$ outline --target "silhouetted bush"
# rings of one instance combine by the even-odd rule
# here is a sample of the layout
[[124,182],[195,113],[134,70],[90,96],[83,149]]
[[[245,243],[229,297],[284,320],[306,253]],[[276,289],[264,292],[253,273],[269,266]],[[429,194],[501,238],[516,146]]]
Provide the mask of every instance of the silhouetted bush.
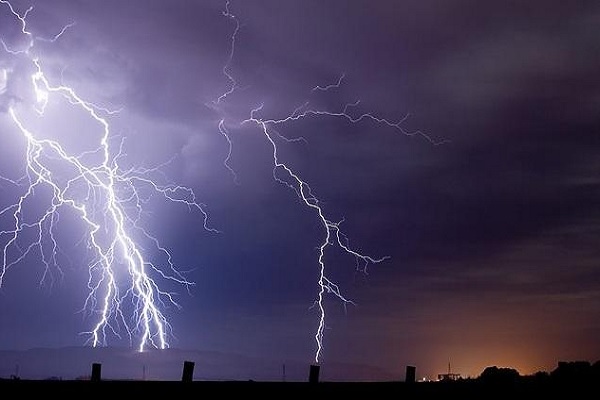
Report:
[[535,381],[538,382],[542,383],[544,382],[548,382],[550,378],[550,374],[548,372],[544,371],[538,371],[532,376]]
[[558,363],[558,367],[554,370],[550,374],[553,379],[560,382],[575,382],[588,381],[598,377],[598,373],[599,367],[595,366],[599,363],[597,361],[593,367],[591,363],[587,361],[577,361],[565,362],[563,361]]
[[512,368],[500,368],[496,366],[491,366],[484,369],[478,379],[486,384],[503,385],[512,384],[518,381],[521,376],[517,370]]

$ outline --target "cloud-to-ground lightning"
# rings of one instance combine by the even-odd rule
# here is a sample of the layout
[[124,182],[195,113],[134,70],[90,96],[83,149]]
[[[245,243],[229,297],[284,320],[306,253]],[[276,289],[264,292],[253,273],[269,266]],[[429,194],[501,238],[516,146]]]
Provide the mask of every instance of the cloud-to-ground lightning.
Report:
[[[68,210],[75,213],[83,226],[85,233],[84,241],[92,254],[89,264],[88,295],[83,308],[97,319],[92,328],[85,333],[93,346],[107,345],[111,335],[127,335],[130,342],[136,340],[139,351],[148,346],[163,348],[169,347],[169,338],[172,329],[162,309],[170,305],[178,307],[173,293],[162,288],[161,281],[168,280],[187,287],[193,284],[177,269],[169,252],[142,224],[144,209],[150,193],[166,201],[178,203],[200,213],[206,229],[215,231],[208,226],[207,214],[191,188],[156,179],[160,166],[152,167],[122,168],[120,163],[126,157],[123,140],[115,142],[110,127],[110,112],[80,97],[72,87],[62,84],[54,86],[44,73],[43,62],[36,54],[36,42],[41,41],[57,41],[74,23],[67,24],[52,38],[38,38],[28,28],[27,17],[33,10],[33,6],[21,13],[7,0],[0,0],[0,5],[12,14],[26,43],[17,48],[1,39],[3,51],[13,57],[19,57],[29,64],[33,72],[30,77],[30,90],[35,96],[35,105],[10,102],[7,113],[26,144],[26,151],[24,156],[25,172],[21,178],[2,177],[2,181],[11,183],[20,192],[16,201],[0,210],[0,217],[10,216],[11,226],[0,231],[2,262],[0,269],[0,288],[8,277],[7,272],[32,254],[38,253],[45,268],[42,280],[55,269],[60,272],[57,254],[60,250],[58,233],[61,211]],[[65,143],[53,138],[51,125],[42,134],[29,127],[21,108],[33,106],[38,116],[43,117],[49,103],[60,101],[85,115],[100,131],[99,135],[90,135],[89,141],[98,140],[96,147],[80,154],[71,154]],[[39,201],[36,195],[50,191],[50,200],[39,215],[27,216],[27,203]],[[140,237],[153,245],[155,253],[160,254],[160,263],[148,259],[136,240]],[[9,71],[2,70],[3,92],[10,77]]]
[[376,258],[361,253],[351,248],[348,239],[340,229],[341,221],[336,222],[329,219],[320,203],[319,199],[315,196],[308,183],[290,166],[280,159],[278,152],[277,138],[282,136],[272,132],[270,126],[286,122],[287,118],[282,120],[264,120],[256,116],[263,106],[251,110],[251,117],[243,122],[257,124],[271,146],[273,161],[273,176],[276,181],[294,190],[303,204],[313,210],[318,218],[324,232],[324,236],[318,248],[318,263],[319,267],[318,292],[314,305],[319,309],[319,320],[315,338],[316,343],[315,362],[319,363],[323,347],[323,338],[326,326],[326,312],[324,304],[324,294],[331,294],[341,301],[344,306],[354,303],[343,295],[339,286],[328,277],[326,271],[325,254],[328,247],[337,245],[344,251],[356,258],[357,267],[366,271],[367,265],[379,263],[389,258],[388,256]]
[[[21,191],[15,202],[0,210],[0,217],[9,217],[11,224],[0,231],[2,262],[0,269],[0,288],[8,277],[7,272],[30,255],[39,255],[44,268],[42,281],[54,271],[62,273],[58,260],[60,239],[58,233],[61,211],[68,210],[77,215],[85,232],[84,240],[92,255],[89,264],[88,294],[83,308],[98,319],[87,333],[92,346],[107,345],[111,335],[120,336],[124,331],[131,342],[137,338],[140,351],[147,346],[167,348],[171,326],[163,311],[170,305],[178,307],[174,294],[162,288],[165,280],[187,287],[193,284],[176,267],[169,251],[142,223],[149,192],[167,201],[178,203],[200,214],[206,230],[217,231],[208,226],[207,214],[191,188],[166,181],[160,171],[161,166],[124,168],[126,154],[124,140],[117,140],[111,129],[111,111],[83,99],[74,88],[63,83],[53,84],[44,72],[44,63],[35,50],[38,42],[55,42],[76,25],[72,21],[50,38],[36,37],[28,28],[27,18],[34,8],[19,13],[8,0],[0,0],[0,5],[5,7],[15,19],[25,44],[13,45],[0,38],[1,51],[27,63],[32,71],[29,81],[29,90],[34,96],[34,105],[12,100],[8,102],[7,112],[14,126],[25,142],[24,175],[18,178],[0,176],[0,182],[6,182]],[[370,123],[410,136],[419,136],[435,145],[443,143],[420,131],[407,131],[403,126],[408,115],[394,122],[371,112],[358,112],[359,101],[347,103],[336,110],[316,108],[307,100],[283,117],[267,118],[264,105],[246,107],[248,111],[241,119],[228,114],[224,106],[236,96],[240,87],[232,68],[235,60],[236,44],[242,25],[226,0],[222,15],[233,24],[227,55],[221,71],[226,87],[221,94],[204,104],[220,114],[216,129],[227,142],[228,152],[223,164],[238,184],[238,176],[230,163],[234,144],[228,127],[251,125],[262,135],[270,147],[273,177],[277,182],[294,191],[301,204],[311,210],[322,229],[315,265],[318,270],[315,301],[310,302],[318,313],[318,322],[314,338],[316,345],[314,359],[318,364],[322,357],[326,324],[325,298],[330,295],[346,306],[354,303],[330,277],[326,256],[333,246],[356,259],[355,268],[365,273],[369,265],[381,263],[390,257],[372,257],[353,247],[342,229],[342,221],[334,221],[301,173],[284,160],[279,149],[282,143],[305,141],[303,137],[290,139],[275,129],[305,119],[334,118],[353,124]],[[52,127],[41,133],[29,123],[23,107],[33,108],[38,116],[43,117],[49,104],[59,101],[85,115],[101,134],[92,135],[90,140],[97,140],[97,145],[81,153],[72,153],[66,143],[52,137]],[[39,215],[28,216],[27,203],[38,201],[38,192],[48,191],[52,194]],[[313,86],[308,96],[316,96],[341,87],[348,78],[342,73],[333,84]],[[138,242],[139,238],[154,246],[154,252],[160,254],[160,263],[152,261]],[[12,72],[0,66],[0,95],[5,93]]]
[[[344,295],[339,285],[329,278],[325,261],[326,253],[330,247],[337,247],[356,259],[356,269],[366,274],[369,265],[380,263],[390,258],[389,256],[375,257],[363,253],[350,246],[350,241],[340,228],[343,221],[332,221],[328,216],[319,199],[313,192],[308,182],[302,177],[301,173],[280,158],[278,143],[285,142],[306,141],[303,137],[290,139],[278,132],[274,127],[308,118],[335,118],[345,120],[352,124],[368,122],[390,128],[406,136],[420,136],[433,145],[444,144],[446,140],[438,141],[420,130],[409,131],[402,127],[409,115],[406,115],[396,122],[379,116],[371,112],[353,114],[352,110],[357,108],[360,102],[347,103],[339,111],[329,111],[311,107],[310,102],[307,100],[294,109],[290,114],[282,118],[263,118],[258,115],[264,110],[264,103],[250,110],[250,117],[241,121],[240,125],[254,124],[264,136],[270,145],[273,165],[273,178],[279,183],[293,190],[303,205],[313,211],[323,230],[323,237],[319,244],[317,261],[319,272],[317,284],[317,295],[313,305],[318,311],[318,323],[314,337],[316,345],[314,360],[318,364],[322,356],[324,335],[326,327],[326,311],[324,301],[327,294],[339,299],[344,307],[355,303]],[[235,25],[230,40],[230,51],[223,72],[229,83],[228,87],[213,104],[218,105],[234,93],[239,84],[231,72],[231,67],[234,57],[236,40],[240,29],[240,23],[236,16],[230,12],[228,1],[223,15],[231,19]],[[233,175],[237,184],[237,177],[230,166],[232,142],[225,127],[225,117],[219,121],[219,131],[226,139],[230,147],[224,165]],[[343,72],[335,83],[322,86],[318,84],[311,89],[312,94],[340,88],[346,76]]]

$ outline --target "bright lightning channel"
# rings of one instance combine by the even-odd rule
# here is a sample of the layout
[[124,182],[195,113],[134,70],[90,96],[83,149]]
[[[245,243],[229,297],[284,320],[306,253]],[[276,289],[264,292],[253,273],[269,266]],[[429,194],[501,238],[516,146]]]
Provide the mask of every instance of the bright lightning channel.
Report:
[[285,123],[290,117],[280,120],[263,120],[255,115],[263,109],[262,105],[251,111],[251,116],[242,123],[253,123],[258,125],[271,146],[273,161],[273,176],[276,181],[294,190],[298,197],[305,206],[313,210],[317,216],[323,228],[325,234],[318,248],[318,262],[319,266],[318,293],[314,304],[319,310],[319,320],[315,338],[316,343],[315,362],[319,363],[323,347],[323,341],[326,324],[325,318],[326,314],[324,303],[325,294],[331,294],[342,302],[344,306],[355,303],[344,296],[337,284],[328,278],[326,273],[325,254],[328,247],[336,245],[344,251],[356,258],[357,268],[366,271],[368,264],[376,264],[386,260],[389,256],[375,258],[361,253],[351,248],[348,239],[340,229],[341,221],[336,222],[329,220],[319,200],[313,193],[308,183],[301,178],[300,174],[280,159],[278,152],[278,146],[275,137],[282,138],[282,136],[273,132],[270,127],[278,124]]
[[[357,270],[366,273],[369,265],[380,263],[390,258],[389,256],[373,257],[365,254],[351,247],[348,238],[340,228],[343,221],[335,222],[328,218],[326,212],[306,181],[302,178],[301,174],[279,157],[278,142],[282,141],[287,143],[306,140],[302,137],[291,139],[280,134],[274,127],[308,118],[332,118],[343,119],[353,124],[367,122],[389,128],[407,136],[419,136],[434,145],[444,144],[447,140],[437,141],[422,131],[407,131],[403,126],[409,114],[397,121],[392,121],[370,112],[362,113],[351,112],[357,108],[360,102],[348,103],[340,111],[330,111],[310,108],[310,102],[307,101],[294,109],[287,117],[276,119],[262,118],[258,116],[263,110],[264,104],[251,110],[250,117],[242,121],[239,125],[252,124],[257,126],[270,145],[273,164],[273,179],[294,191],[303,205],[314,211],[323,229],[324,235],[318,247],[318,260],[319,276],[317,284],[318,292],[313,307],[317,308],[319,314],[317,330],[314,336],[316,347],[314,361],[319,364],[323,350],[323,343],[326,326],[326,311],[324,303],[325,295],[331,295],[342,303],[344,307],[355,303],[344,295],[338,285],[328,277],[325,259],[328,248],[336,246],[347,254],[355,257]],[[231,97],[239,86],[230,69],[234,58],[236,40],[240,29],[240,23],[236,16],[230,12],[228,0],[223,15],[231,19],[235,25],[230,40],[230,51],[222,73],[230,84],[213,104],[218,105]],[[232,174],[237,184],[237,176],[229,164],[232,152],[232,141],[225,126],[225,117],[219,121],[219,131],[227,141],[230,149],[223,164]],[[340,88],[346,76],[343,72],[335,83],[322,86],[318,85],[312,88],[311,93],[324,92]]]
[[[25,172],[20,179],[0,178],[24,190],[16,202],[0,210],[0,216],[9,215],[13,222],[11,228],[0,231],[3,243],[0,270],[0,288],[8,270],[37,250],[45,267],[43,281],[53,266],[62,274],[56,257],[59,251],[57,232],[60,211],[65,208],[74,211],[85,228],[87,246],[94,253],[89,264],[88,293],[83,309],[97,315],[97,321],[91,330],[84,332],[92,346],[106,346],[110,335],[120,338],[123,329],[132,343],[139,336],[137,347],[142,352],[148,345],[162,349],[169,347],[169,338],[172,328],[162,310],[169,305],[179,307],[172,292],[163,290],[153,276],[188,287],[192,284],[177,269],[168,250],[140,224],[149,191],[167,201],[181,204],[202,214],[204,229],[217,232],[208,226],[207,214],[191,188],[171,183],[160,183],[152,179],[160,167],[122,169],[118,162],[125,156],[123,140],[114,152],[111,147],[110,112],[82,99],[71,86],[52,85],[44,73],[41,60],[35,55],[36,41],[55,42],[74,24],[65,25],[52,39],[36,37],[28,30],[27,17],[33,7],[20,14],[8,0],[0,0],[15,18],[27,43],[23,48],[16,50],[0,39],[4,51],[15,57],[25,57],[35,71],[30,77],[31,87],[36,99],[35,109],[40,116],[44,115],[47,104],[56,98],[68,101],[71,106],[83,112],[102,132],[97,149],[76,155],[70,154],[59,140],[43,138],[28,128],[14,105],[9,106],[8,113],[13,123],[26,141]],[[51,199],[39,218],[31,223],[26,216],[26,202],[34,200],[35,192],[50,189]],[[140,234],[154,245],[156,250],[166,260],[160,266],[145,258],[140,247],[134,239],[133,233]],[[33,231],[35,238],[22,247],[22,237]],[[6,87],[7,72],[3,69],[2,79]],[[96,162],[87,161],[90,155],[95,155]],[[126,309],[133,309],[127,317]]]

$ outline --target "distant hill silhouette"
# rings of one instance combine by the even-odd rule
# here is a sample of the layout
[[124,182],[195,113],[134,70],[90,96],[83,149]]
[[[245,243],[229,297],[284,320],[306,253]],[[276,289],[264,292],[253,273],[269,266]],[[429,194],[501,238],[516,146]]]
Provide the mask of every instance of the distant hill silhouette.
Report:
[[[188,360],[195,362],[194,380],[226,380],[283,381],[283,366],[285,362],[285,380],[290,381],[304,381],[308,379],[309,367],[308,363],[295,360],[277,360],[222,352],[179,349],[172,348],[164,350],[149,349],[141,353],[134,349],[114,347],[95,348],[87,347],[66,347],[56,349],[42,348],[19,351],[0,351],[0,378],[8,379],[12,375],[17,375],[24,379],[41,380],[51,378],[67,380],[82,379],[89,377],[92,363],[102,363],[102,376],[107,379],[132,380],[171,380],[178,381],[181,377],[183,361]],[[348,363],[329,363],[321,371],[321,379],[335,381],[387,381],[404,379],[402,377],[373,366]]]

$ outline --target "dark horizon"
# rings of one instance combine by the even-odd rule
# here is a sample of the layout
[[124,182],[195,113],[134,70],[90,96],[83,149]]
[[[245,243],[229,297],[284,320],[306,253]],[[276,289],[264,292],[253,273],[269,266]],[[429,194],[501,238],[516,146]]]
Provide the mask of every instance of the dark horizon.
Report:
[[524,377],[512,368],[489,366],[476,378],[445,379],[434,381],[415,381],[414,366],[406,366],[406,381],[352,381],[340,382],[321,380],[319,376],[319,366],[311,365],[308,380],[301,381],[201,380],[194,379],[194,361],[184,361],[180,380],[174,381],[141,380],[131,379],[117,380],[105,379],[102,372],[103,368],[101,363],[92,363],[91,376],[81,377],[75,380],[64,380],[58,377],[42,380],[23,380],[16,376],[9,379],[0,379],[0,389],[25,395],[44,393],[50,395],[76,394],[80,396],[102,396],[112,394],[143,396],[161,394],[173,396],[213,395],[225,396],[232,394],[245,396],[262,395],[271,395],[303,397],[325,397],[350,395],[360,397],[367,396],[381,398],[428,398],[444,396],[454,398],[468,399],[517,397],[522,398],[544,398],[584,396],[588,397],[599,391],[597,383],[600,376],[600,360],[592,364],[586,361],[562,362],[550,373],[538,373]]
[[437,382],[441,381],[528,378],[544,379],[548,377],[573,376],[589,379],[591,375],[600,376],[600,360],[557,360],[553,368],[524,373],[509,365],[490,364],[475,375],[465,375],[455,370],[449,365],[435,376],[423,377],[417,365],[404,364],[404,375],[395,375],[387,371],[379,370],[374,366],[333,363],[305,364],[296,360],[281,361],[247,357],[242,355],[184,349],[151,350],[141,353],[128,348],[106,348],[71,347],[59,349],[32,349],[20,351],[0,351],[0,380],[16,379],[30,381],[57,380],[93,380],[94,364],[99,366],[98,376],[103,380],[116,381],[181,381],[185,364],[191,363],[190,380],[213,382],[309,382],[311,369],[316,367],[316,380],[322,382],[382,382],[405,382],[411,368],[415,382]]

